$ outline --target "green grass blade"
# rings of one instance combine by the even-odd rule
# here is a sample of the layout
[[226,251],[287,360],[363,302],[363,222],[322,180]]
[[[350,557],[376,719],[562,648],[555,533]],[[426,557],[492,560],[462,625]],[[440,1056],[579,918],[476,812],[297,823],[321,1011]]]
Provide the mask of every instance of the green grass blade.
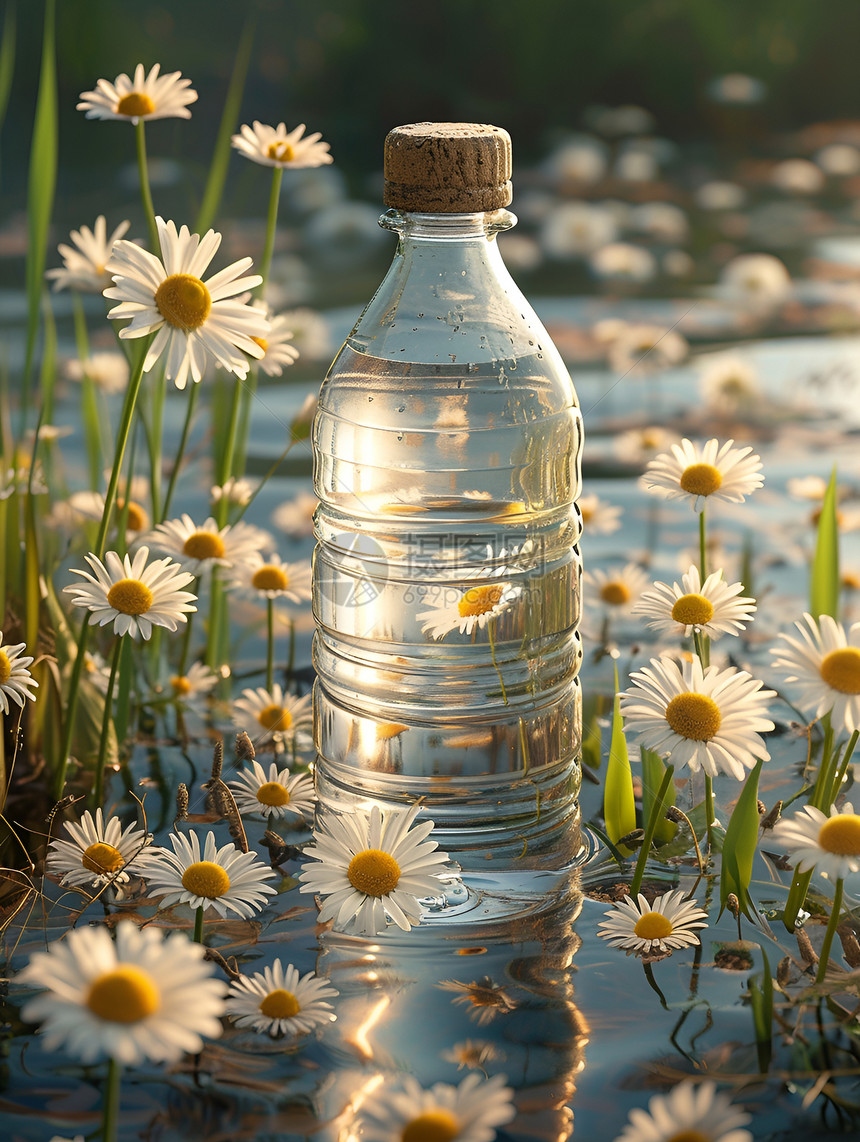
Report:
[[607,835],[615,843],[636,828],[635,804],[630,763],[620,710],[620,699],[617,693],[614,702],[610,746],[604,789],[604,816]]
[[0,43],[0,127],[2,127],[8,107],[14,70],[17,26],[15,4],[10,2],[6,9]]
[[202,202],[195,225],[196,232],[202,233],[211,227],[220,207],[231,153],[231,137],[237,128],[257,20],[250,18],[246,24],[241,37],[227,94]]
[[721,914],[726,905],[728,896],[731,892],[737,896],[741,909],[747,917],[755,922],[757,918],[749,892],[758,837],[760,819],[757,806],[758,786],[763,760],[759,759],[747,779],[733,811],[726,830],[723,846],[720,886]]
[[26,416],[29,406],[31,377],[38,329],[47,240],[55,193],[57,172],[57,100],[55,36],[55,0],[46,0],[41,68],[30,156],[28,187],[28,245],[25,274],[28,305],[28,320],[25,365],[22,390],[22,424],[26,424]]
[[818,522],[816,546],[813,559],[810,583],[810,612],[815,619],[825,614],[838,619],[839,589],[839,539],[837,513],[836,472],[834,468],[827,488]]
[[760,985],[757,977],[750,977],[748,984],[750,1004],[754,1024],[759,1068],[762,1073],[766,1073],[769,1067],[772,1055],[773,991],[773,981],[768,959],[763,947],[759,944],[764,966]]

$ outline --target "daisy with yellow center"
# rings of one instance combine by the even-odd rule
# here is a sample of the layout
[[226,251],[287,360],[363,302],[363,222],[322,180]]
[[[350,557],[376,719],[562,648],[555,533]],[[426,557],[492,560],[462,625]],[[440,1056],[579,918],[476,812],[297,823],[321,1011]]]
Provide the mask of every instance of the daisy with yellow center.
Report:
[[839,809],[832,805],[828,814],[811,805],[807,805],[789,817],[782,817],[773,828],[771,845],[786,853],[791,863],[802,873],[814,869],[834,882],[860,870],[860,815],[855,814],[852,803],[846,803]]
[[[125,519],[125,529],[127,533],[144,531],[150,527],[150,519],[145,507],[135,499],[126,500],[122,495],[118,495],[113,516],[113,522],[116,527],[120,526],[121,521]],[[91,491],[80,491],[71,494],[68,501],[70,507],[88,519],[101,521],[104,513],[105,499],[102,493]]]
[[[483,629],[501,615],[510,610],[521,594],[520,588],[510,583],[491,580],[473,585],[448,585],[439,587],[434,591],[438,601],[434,606],[417,614],[416,619],[421,625],[422,632],[434,639],[440,639],[457,629],[461,635],[470,636],[476,631]],[[502,575],[506,569],[500,568],[497,574]]]
[[286,1035],[298,1036],[335,1020],[336,1016],[329,1001],[340,993],[325,980],[318,978],[313,971],[301,977],[293,964],[284,966],[279,958],[272,965],[253,975],[244,977],[231,985],[226,1004],[226,1012],[238,1027],[266,1033],[275,1038]]
[[287,694],[277,682],[270,688],[246,688],[234,703],[233,721],[236,726],[247,732],[255,744],[272,741],[278,745],[295,740],[297,746],[303,748],[311,743],[307,732],[312,720],[312,698],[310,694],[297,698]]
[[749,1115],[732,1104],[728,1096],[717,1092],[716,1084],[709,1080],[698,1084],[689,1081],[684,1081],[672,1089],[668,1095],[655,1095],[650,1099],[647,1112],[638,1108],[630,1111],[628,1123],[613,1142],[753,1142],[753,1134],[742,1127],[751,1120]]
[[[46,271],[45,277],[54,281],[54,291],[69,288],[82,292],[100,293],[112,283],[106,268],[114,243],[123,237],[130,225],[129,221],[122,221],[108,236],[105,215],[99,215],[92,230],[85,226],[71,232],[70,236],[73,246],[61,243],[57,249],[63,259],[64,267]],[[126,378],[129,373],[126,364]]]
[[147,878],[151,895],[162,898],[161,908],[178,903],[188,904],[191,908],[204,909],[211,905],[224,918],[231,912],[247,920],[263,909],[267,896],[275,894],[276,890],[266,882],[275,875],[253,852],[243,853],[231,843],[217,848],[214,832],[206,834],[202,849],[197,833],[191,832],[188,836],[171,833],[169,838],[174,852],[163,849],[153,850],[161,860]]
[[721,444],[713,438],[701,447],[685,438],[681,443],[672,445],[671,452],[659,455],[649,462],[640,481],[640,486],[667,499],[690,499],[694,510],[701,511],[709,498],[738,504],[764,483],[761,460],[751,447],[735,448],[731,439]]
[[122,894],[131,876],[144,877],[152,864],[152,837],[133,823],[124,827],[118,817],[111,817],[105,822],[101,808],[97,808],[94,816],[86,810],[78,822],[65,822],[64,831],[69,839],[55,839],[49,845],[46,862],[46,874],[59,878],[61,884],[67,886],[100,888],[107,884]]
[[683,890],[674,890],[656,897],[651,905],[641,893],[635,901],[629,896],[614,904],[598,928],[598,934],[611,945],[638,954],[670,953],[681,948],[698,944],[700,940],[697,930],[707,926],[707,913],[698,906],[696,901],[686,899]]
[[280,376],[285,368],[293,364],[300,357],[300,351],[293,342],[294,335],[289,316],[282,314],[269,318],[270,329],[265,338],[255,339],[264,353],[259,362],[260,369],[269,376]]
[[214,976],[215,966],[204,960],[204,950],[178,931],[165,938],[162,930],[153,925],[140,929],[130,920],[121,920],[116,927],[114,941],[107,926],[74,928],[44,951],[36,953],[18,977],[20,983],[45,990],[21,1010],[24,1021],[40,1023],[45,1050],[63,1049],[66,1056],[87,1065],[107,1057],[129,1066],[147,1062],[176,1062],[183,1054],[200,1052],[204,1037],[220,1037],[226,985]]
[[39,684],[32,677],[28,668],[34,661],[32,656],[21,655],[26,643],[2,646],[3,635],[0,631],[0,709],[8,715],[10,700],[23,709],[26,699],[35,700],[35,695],[31,692],[31,688],[38,688]]
[[359,1113],[359,1137],[378,1142],[491,1142],[496,1136],[496,1128],[512,1121],[516,1115],[512,1089],[507,1086],[505,1075],[494,1075],[488,1079],[479,1074],[470,1074],[457,1086],[439,1083],[426,1090],[411,1075],[402,1075],[395,1087],[384,1086],[373,1099],[362,1104]]
[[256,338],[266,338],[270,327],[262,312],[237,295],[245,294],[263,281],[259,274],[245,275],[253,261],[246,257],[204,280],[202,276],[221,244],[221,235],[210,229],[202,238],[159,217],[155,219],[162,259],[131,242],[122,239],[115,244],[107,268],[115,285],[104,291],[104,296],[120,303],[108,312],[109,319],[130,321],[118,332],[121,339],[144,337],[156,333],[143,364],[147,373],[163,355],[166,377],[184,390],[189,376],[196,383],[200,381],[210,359],[244,380],[249,370],[248,356],[259,359],[264,354]]
[[770,757],[760,733],[773,730],[774,724],[767,716],[767,702],[776,692],[762,689],[762,682],[754,680],[747,672],[713,666],[703,669],[700,658],[695,656],[681,668],[670,659],[651,659],[649,666],[630,675],[634,685],[619,697],[626,730],[643,746],[658,753],[676,768],[686,765],[694,772],[702,769],[710,778],[722,771],[742,781],[758,758],[766,760]]
[[107,552],[104,563],[91,553],[85,557],[94,574],[73,568],[72,573],[81,576],[84,581],[64,588],[72,604],[90,610],[89,625],[113,623],[114,633],[121,636],[130,633],[132,637],[150,638],[153,626],[161,626],[173,632],[197,608],[192,605],[197,596],[182,589],[194,578],[170,559],[158,559],[148,563],[149,549],[144,546],[137,551],[133,559],[128,553],[121,559],[117,552]]
[[301,893],[310,892],[326,897],[320,911],[320,922],[332,921],[336,930],[374,936],[384,933],[390,920],[404,931],[419,923],[423,912],[420,899],[442,895],[441,876],[445,873],[448,857],[429,836],[435,826],[431,820],[414,825],[420,807],[416,804],[407,810],[389,809],[384,813],[375,805],[367,815],[356,810],[348,817],[330,816],[314,833],[314,842],[304,850],[310,859],[299,875]]
[[799,638],[783,634],[779,637],[786,644],[773,650],[773,667],[785,676],[787,682],[797,684],[797,692],[791,696],[800,709],[818,719],[829,712],[834,731],[852,733],[860,729],[860,623],[853,624],[846,633],[844,626],[825,614],[820,616],[817,622],[808,612],[802,621],[795,624]]
[[646,624],[649,628],[670,633],[677,632],[680,625],[686,638],[697,631],[713,639],[724,633],[738,635],[752,618],[756,609],[755,600],[741,595],[743,584],[739,582],[729,585],[724,581],[722,569],[710,574],[702,584],[698,568],[691,564],[680,585],[676,582],[671,586],[657,581],[652,590],[645,591],[633,608],[633,613],[652,618]]
[[291,774],[289,769],[279,767],[276,762],[271,762],[267,772],[260,763],[252,759],[248,767],[238,775],[237,779],[228,783],[232,791],[240,814],[249,814],[270,818],[299,817],[298,824],[313,816],[316,802],[312,777],[305,773]]
[[288,132],[284,123],[279,123],[276,128],[255,120],[252,127],[243,123],[239,133],[232,136],[232,146],[247,158],[261,165],[279,168],[310,168],[333,163],[329,144],[322,141],[320,131],[305,136],[305,124],[300,124]]
[[628,610],[636,603],[645,589],[651,582],[650,576],[642,567],[635,563],[631,562],[623,566],[605,569],[599,568],[584,573],[583,578],[590,600],[615,613]]
[[197,525],[189,514],[183,513],[180,517],[162,522],[140,539],[177,560],[185,570],[197,576],[213,566],[230,567],[241,564],[257,555],[272,540],[264,531],[242,521],[221,527],[212,516]]
[[[116,351],[103,351],[94,353],[83,360],[75,359],[66,362],[65,375],[71,380],[82,382],[86,379],[105,395],[112,395],[125,392],[129,378],[129,368],[128,361],[124,354]],[[110,282],[107,276],[99,288],[98,293]]]
[[205,664],[198,662],[194,662],[185,673],[173,675],[169,680],[169,695],[180,705],[191,706],[211,693],[220,680],[220,675]]
[[578,505],[584,526],[590,535],[606,535],[617,531],[621,526],[622,508],[608,503],[596,495],[582,495],[578,501]]
[[259,553],[255,553],[235,566],[229,585],[233,589],[251,597],[270,600],[283,598],[297,604],[309,601],[312,597],[310,563],[286,563],[276,554],[264,556]]
[[143,64],[137,64],[133,80],[125,73],[119,75],[113,83],[99,78],[95,90],[81,93],[77,109],[85,111],[87,119],[126,120],[135,124],[141,120],[168,118],[191,118],[188,106],[198,99],[197,92],[190,88],[191,80],[182,77],[179,71],[160,76],[160,65],[155,63],[147,75]]

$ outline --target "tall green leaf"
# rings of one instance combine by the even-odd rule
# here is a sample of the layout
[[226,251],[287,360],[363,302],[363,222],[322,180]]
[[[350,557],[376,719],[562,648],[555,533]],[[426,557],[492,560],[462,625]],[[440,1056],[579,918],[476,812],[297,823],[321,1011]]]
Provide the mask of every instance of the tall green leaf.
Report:
[[[653,751],[642,748],[641,753],[643,790],[642,797],[642,821],[646,823],[657,810],[655,803],[665,772],[665,766],[659,755]],[[674,785],[670,784],[664,797],[661,809],[657,815],[654,836],[655,841],[660,844],[666,843],[672,839],[677,831],[677,825],[665,818],[666,809],[675,804],[675,792]]]
[[754,905],[749,893],[760,822],[757,803],[759,779],[763,762],[760,758],[747,778],[729,821],[724,838],[720,884],[721,914],[726,905],[729,894],[735,893],[741,909],[750,920],[757,921]]
[[620,697],[616,694],[614,703],[610,747],[604,787],[604,816],[607,835],[615,843],[636,828],[635,803],[631,770],[620,710]]
[[3,124],[8,106],[14,70],[16,39],[16,11],[15,4],[10,0],[7,6],[0,41],[0,127]]
[[46,0],[41,68],[30,155],[28,187],[28,244],[25,273],[28,304],[28,319],[25,364],[22,393],[22,423],[26,423],[32,370],[39,323],[40,302],[46,255],[47,240],[55,193],[57,169],[57,99],[55,47],[55,0]]
[[769,1067],[772,1055],[773,991],[773,980],[769,963],[764,947],[758,945],[762,955],[764,968],[760,985],[757,976],[750,977],[748,982],[750,1006],[753,1018],[759,1067],[761,1073],[766,1073]]
[[838,619],[839,589],[839,540],[837,510],[836,471],[834,467],[824,498],[818,523],[816,545],[811,571],[810,588],[810,612],[815,619],[825,614]]

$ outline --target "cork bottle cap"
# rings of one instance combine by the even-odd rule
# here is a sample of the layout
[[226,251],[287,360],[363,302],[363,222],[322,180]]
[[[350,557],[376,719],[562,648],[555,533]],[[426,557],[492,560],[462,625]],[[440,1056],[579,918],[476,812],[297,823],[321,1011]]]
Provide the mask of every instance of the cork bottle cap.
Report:
[[487,124],[425,122],[397,127],[386,136],[384,156],[384,205],[406,211],[428,213],[470,213],[496,210],[509,205],[512,199],[511,177],[511,140],[506,130]]

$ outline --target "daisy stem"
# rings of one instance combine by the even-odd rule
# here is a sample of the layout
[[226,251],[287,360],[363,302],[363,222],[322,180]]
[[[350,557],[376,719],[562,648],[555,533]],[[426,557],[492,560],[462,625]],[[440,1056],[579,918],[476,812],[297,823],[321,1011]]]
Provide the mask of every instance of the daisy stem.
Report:
[[166,393],[166,385],[165,368],[157,369],[152,397],[152,426],[148,438],[150,465],[150,489],[153,518],[158,523],[165,517],[161,507],[161,489],[162,471],[161,446],[163,431],[163,418]]
[[103,1098],[102,1129],[101,1142],[115,1142],[118,1135],[119,1112],[122,1065],[116,1058],[110,1058]]
[[[196,612],[190,612],[187,616],[186,626],[183,635],[180,654],[177,671],[179,677],[183,677],[186,672],[186,667],[189,655],[193,617]],[[200,577],[198,576],[193,582],[192,587],[193,593],[199,597],[200,591]]]
[[507,706],[508,702],[504,681],[496,660],[494,633],[494,619],[490,619],[487,625],[488,637],[492,661],[500,682],[503,703]]
[[73,293],[73,314],[78,357],[83,370],[81,381],[81,404],[91,485],[95,491],[100,483],[104,452],[101,428],[101,419],[97,401],[94,382],[86,373],[85,365],[89,352],[89,341],[85,315],[80,293],[76,289]]
[[657,984],[653,974],[653,969],[651,963],[643,962],[644,973],[649,986],[655,991],[659,998],[663,1008],[668,1011],[669,1009],[666,999],[662,991]]
[[712,833],[714,821],[714,809],[713,782],[712,778],[709,774],[705,774],[705,786],[704,795],[706,822],[706,829],[709,852],[712,845]]
[[112,717],[112,709],[114,688],[123,644],[123,640],[120,636],[115,641],[110,670],[104,701],[104,707],[100,737],[96,761],[96,765],[94,789],[94,801],[95,807],[101,807],[103,800],[105,754]]
[[858,738],[859,731],[855,730],[847,743],[844,754],[831,782],[826,791],[824,802],[828,807],[834,804],[846,775],[848,766],[851,760]]
[[843,892],[843,878],[838,878],[835,885],[834,898],[831,914],[827,926],[820,954],[818,969],[816,977],[816,983],[821,983],[826,973],[829,960],[830,951],[838,924],[841,911]]
[[674,774],[674,766],[666,764],[665,770],[661,784],[653,804],[652,811],[646,824],[643,839],[630,888],[630,896],[635,900],[638,895],[644,874],[646,864],[657,823],[664,810],[664,799],[668,790]]
[[[237,377],[234,387],[229,419],[224,440],[224,446],[220,464],[217,470],[216,483],[223,488],[232,473],[234,459],[242,389],[242,385]],[[220,528],[226,526],[229,510],[229,499],[223,495],[215,507],[215,517]]]
[[831,803],[826,799],[831,785],[833,762],[833,729],[830,717],[828,712],[822,720],[824,731],[821,759],[813,791],[809,799],[809,803],[826,813],[829,809]]
[[180,441],[175,459],[172,468],[161,514],[161,521],[167,517],[172,500],[178,476],[181,470],[184,454],[190,432],[199,391],[199,385],[192,382],[189,386],[186,414]]
[[142,202],[149,232],[151,252],[157,255],[160,249],[160,244],[155,219],[155,215],[149,180],[145,138],[145,124],[143,119],[139,119],[135,125],[137,156]]
[[201,944],[203,943],[203,924],[204,908],[202,904],[196,909],[193,939],[194,942]]
[[218,565],[213,565],[210,574],[210,602],[206,649],[206,665],[217,670],[220,666],[220,651],[222,616],[224,597],[222,584],[218,575]]
[[259,272],[264,281],[254,290],[256,297],[261,297],[270,273],[276,233],[279,204],[283,172],[283,168],[274,167],[270,195],[267,220],[267,227],[264,250],[259,266]]
[[274,679],[274,600],[268,597],[267,602],[267,647],[266,670],[266,688],[269,693],[272,691]]
[[295,622],[291,617],[289,620],[289,631],[288,654],[286,670],[287,681],[291,681],[294,669],[295,661],[296,640],[295,633]]
[[707,576],[707,555],[706,532],[706,511],[704,505],[699,513],[699,544],[700,574],[701,580],[703,583]]

